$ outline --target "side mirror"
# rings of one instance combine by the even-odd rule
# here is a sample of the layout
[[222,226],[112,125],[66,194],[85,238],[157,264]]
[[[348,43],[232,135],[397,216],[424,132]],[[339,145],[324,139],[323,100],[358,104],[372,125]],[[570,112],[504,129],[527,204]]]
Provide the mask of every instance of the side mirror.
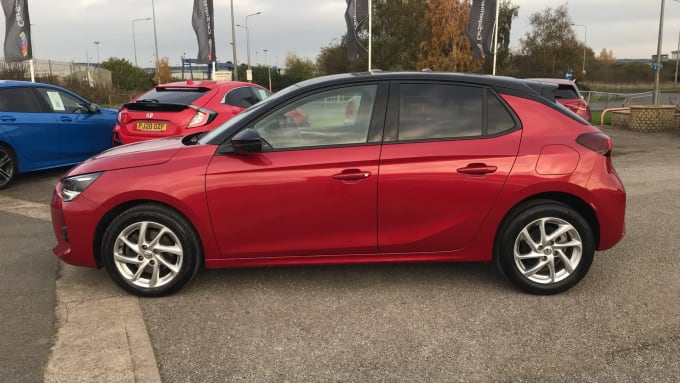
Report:
[[87,105],[87,110],[91,113],[93,114],[98,112],[99,110],[99,109],[98,105],[94,104],[95,103],[91,103]]
[[262,151],[262,139],[258,132],[252,128],[248,128],[243,130],[235,135],[231,140],[231,145],[235,153],[241,154],[245,154],[258,153]]

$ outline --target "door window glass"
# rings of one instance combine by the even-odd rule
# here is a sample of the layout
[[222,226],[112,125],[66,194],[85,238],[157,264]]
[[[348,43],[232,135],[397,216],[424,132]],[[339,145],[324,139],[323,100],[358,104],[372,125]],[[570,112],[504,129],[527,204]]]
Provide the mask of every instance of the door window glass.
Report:
[[516,125],[514,119],[498,98],[490,92],[488,92],[487,103],[487,135],[494,135],[514,129]]
[[400,141],[469,137],[482,136],[483,118],[483,88],[454,85],[432,84],[401,84],[400,90],[399,132],[397,137]]
[[41,88],[37,91],[44,99],[51,109],[52,112],[59,113],[89,113],[85,102],[64,92],[53,89]]
[[264,150],[275,150],[293,148],[318,147],[366,143],[375,100],[377,85],[361,85],[330,90],[305,97],[273,113],[256,123],[254,127],[269,145],[265,145]]
[[0,89],[0,111],[23,113],[40,113],[44,111],[39,102],[35,97],[30,88],[14,87],[10,87],[6,88]]
[[231,105],[243,108],[247,108],[256,103],[260,100],[251,91],[249,87],[242,87],[229,91],[225,97],[225,103]]

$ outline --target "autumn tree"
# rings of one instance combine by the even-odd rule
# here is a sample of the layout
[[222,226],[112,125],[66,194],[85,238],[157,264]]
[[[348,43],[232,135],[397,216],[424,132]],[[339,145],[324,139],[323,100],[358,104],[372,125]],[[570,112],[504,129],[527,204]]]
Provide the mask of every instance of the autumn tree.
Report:
[[[160,74],[161,83],[167,83],[173,81],[172,74],[169,64],[169,60],[166,56],[158,62],[158,66]],[[155,73],[153,77],[154,83],[158,84],[158,73]]]
[[601,61],[602,63],[609,64],[613,63],[615,60],[615,58],[612,50],[607,51],[607,49],[603,48],[600,52],[599,57],[598,55],[597,60]]
[[566,5],[562,5],[556,8],[547,8],[530,16],[530,23],[531,29],[520,42],[520,51],[525,57],[524,63],[530,67],[534,72],[546,75],[553,75],[562,74],[569,68],[579,68],[582,59],[583,45],[577,41],[572,26],[572,22]]
[[470,42],[465,34],[465,30],[469,19],[470,5],[467,0],[429,0],[424,20],[431,32],[428,40],[423,41],[420,45],[418,68],[429,68],[436,71],[467,72],[479,71],[483,64],[482,60],[473,60]]

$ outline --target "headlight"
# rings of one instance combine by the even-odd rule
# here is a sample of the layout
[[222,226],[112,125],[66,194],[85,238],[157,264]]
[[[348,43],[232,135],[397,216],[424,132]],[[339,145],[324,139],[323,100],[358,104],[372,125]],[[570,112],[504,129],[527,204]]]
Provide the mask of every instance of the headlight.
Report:
[[93,173],[80,175],[67,178],[62,181],[61,195],[64,201],[68,202],[73,200],[81,193],[104,172]]

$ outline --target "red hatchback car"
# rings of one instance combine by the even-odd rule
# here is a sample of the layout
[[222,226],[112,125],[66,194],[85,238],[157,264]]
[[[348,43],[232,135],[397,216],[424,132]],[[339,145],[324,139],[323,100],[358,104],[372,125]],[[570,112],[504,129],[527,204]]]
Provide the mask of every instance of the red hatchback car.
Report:
[[552,83],[553,84],[557,84],[557,88],[554,91],[554,96],[556,101],[568,108],[588,122],[592,122],[592,114],[588,104],[581,94],[575,82],[567,79],[549,78],[534,78],[529,80]]
[[162,84],[139,96],[123,106],[118,112],[118,120],[113,133],[113,144],[117,145],[170,136],[183,135],[210,130],[220,125],[252,105],[268,97],[272,93],[257,84],[234,81],[188,81]]
[[[68,264],[105,268],[116,283],[128,291],[145,297],[173,293],[190,281],[199,268],[395,262],[494,261],[510,281],[526,292],[551,295],[572,287],[587,274],[596,250],[610,249],[624,236],[625,190],[611,163],[611,138],[551,99],[556,85],[498,77],[444,73],[381,73],[330,76],[311,80],[287,88],[209,132],[138,143],[110,149],[73,168],[57,183],[51,205],[53,227],[58,243],[53,252]],[[306,126],[295,125],[287,115],[297,109],[309,116]],[[348,120],[345,107],[350,99],[357,104],[357,114]]]

